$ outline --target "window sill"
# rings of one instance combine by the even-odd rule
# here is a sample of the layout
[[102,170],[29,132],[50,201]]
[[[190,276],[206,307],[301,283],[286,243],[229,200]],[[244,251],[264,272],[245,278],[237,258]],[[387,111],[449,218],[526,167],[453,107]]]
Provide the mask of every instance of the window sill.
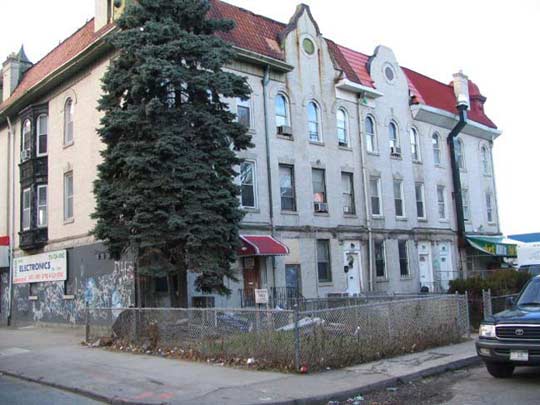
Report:
[[343,217],[345,218],[349,218],[353,219],[358,217],[357,216],[356,214],[343,214]]
[[435,166],[434,164],[435,168],[444,169],[444,168],[445,167],[440,164],[435,164]]
[[495,226],[498,224],[495,222],[488,222],[488,224],[487,222],[488,226]]
[[314,215],[317,216],[325,217],[329,217],[331,215],[327,212],[314,212]]
[[64,143],[63,145],[63,149],[66,149],[74,145],[74,141],[72,141],[68,143]]
[[324,147],[325,146],[324,142],[320,141],[317,141],[309,140],[309,143],[313,145],[320,146]]
[[325,282],[318,282],[318,286],[321,287],[333,287],[333,285],[334,285],[332,281],[326,282],[328,281],[323,281]]
[[382,277],[376,277],[376,283],[380,283],[389,282],[389,279],[385,277],[384,278]]
[[36,301],[38,300],[38,296],[29,296],[28,299],[30,301]]
[[402,276],[400,274],[400,281],[409,281],[413,280],[413,279],[412,275]]
[[402,156],[400,156],[390,155],[390,158],[394,160],[403,160]]
[[338,145],[338,147],[340,150],[352,152],[353,151],[352,147],[348,146]]
[[366,151],[367,154],[373,156],[380,156],[380,154],[376,151]]
[[408,220],[408,218],[406,217],[396,217],[396,221],[398,221],[407,222]]
[[486,177],[491,178],[492,176],[492,174],[490,173],[484,173],[483,176]]
[[67,219],[64,219],[63,223],[64,225],[71,224],[75,222],[74,219],[75,218],[71,218]]
[[297,216],[299,215],[297,211],[285,210],[281,210],[281,214],[284,215]]
[[377,220],[384,220],[384,215],[373,215],[372,213],[372,219]]
[[249,207],[241,207],[241,209],[247,213],[260,213],[260,209],[259,208]]
[[413,160],[413,163],[418,165],[422,165],[423,163],[422,161],[418,160]]
[[255,129],[250,127],[247,132],[250,135],[254,135],[256,134],[256,130]]
[[294,141],[294,136],[290,135],[292,136],[288,136],[277,134],[276,133],[276,137],[279,139],[281,139],[289,141]]
[[75,295],[64,294],[63,297],[64,300],[73,300],[75,299]]
[[445,224],[449,223],[449,220],[447,219],[439,219],[439,222],[442,223],[447,223]]
[[426,223],[428,222],[428,219],[426,218],[417,218],[418,223],[419,222]]
[[38,154],[36,152],[36,158],[38,158],[47,157],[48,155],[48,153]]

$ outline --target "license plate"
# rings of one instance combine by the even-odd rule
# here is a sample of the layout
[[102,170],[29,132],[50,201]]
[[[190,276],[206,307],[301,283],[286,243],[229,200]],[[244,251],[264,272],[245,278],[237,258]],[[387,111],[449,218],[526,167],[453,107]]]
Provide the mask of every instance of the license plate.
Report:
[[511,351],[510,354],[510,360],[521,361],[528,361],[529,359],[528,351]]

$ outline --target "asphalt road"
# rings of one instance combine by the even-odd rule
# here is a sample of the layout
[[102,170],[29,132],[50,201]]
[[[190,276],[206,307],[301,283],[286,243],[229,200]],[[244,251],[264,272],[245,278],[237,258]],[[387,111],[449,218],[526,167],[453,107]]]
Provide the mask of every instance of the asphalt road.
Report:
[[2,375],[0,377],[0,404],[21,405],[71,405],[75,404],[80,405],[98,405],[102,403],[72,393],[59,390],[39,384],[32,383]]
[[366,394],[359,393],[356,397],[341,403],[345,405],[433,405],[505,405],[512,404],[527,405],[540,404],[540,368],[518,368],[511,379],[496,379],[490,376],[482,365],[477,367],[455,371],[413,382]]

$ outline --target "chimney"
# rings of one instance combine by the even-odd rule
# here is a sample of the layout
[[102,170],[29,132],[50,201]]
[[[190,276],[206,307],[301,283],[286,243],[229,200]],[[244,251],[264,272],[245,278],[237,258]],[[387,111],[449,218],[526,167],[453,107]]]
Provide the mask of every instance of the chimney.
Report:
[[468,85],[468,77],[460,70],[459,72],[454,74],[453,77],[454,78],[453,83],[454,92],[456,97],[457,105],[459,107],[463,107],[466,109],[468,109],[470,105]]
[[6,100],[11,96],[22,79],[25,72],[33,65],[25,54],[24,47],[22,45],[18,53],[11,53],[2,66],[2,100]]

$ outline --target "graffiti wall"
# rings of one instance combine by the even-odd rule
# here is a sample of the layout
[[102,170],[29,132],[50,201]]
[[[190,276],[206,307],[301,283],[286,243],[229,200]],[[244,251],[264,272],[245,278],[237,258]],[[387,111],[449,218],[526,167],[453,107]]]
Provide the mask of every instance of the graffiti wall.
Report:
[[[83,324],[85,317],[85,307],[87,302],[91,308],[129,307],[135,303],[134,288],[134,270],[133,261],[128,259],[119,261],[111,260],[102,244],[84,246],[68,249],[68,275],[66,281],[57,281],[14,285],[13,294],[13,306],[12,319],[15,324],[20,324],[34,322],[41,322]],[[2,317],[7,311],[7,293],[2,282]]]

